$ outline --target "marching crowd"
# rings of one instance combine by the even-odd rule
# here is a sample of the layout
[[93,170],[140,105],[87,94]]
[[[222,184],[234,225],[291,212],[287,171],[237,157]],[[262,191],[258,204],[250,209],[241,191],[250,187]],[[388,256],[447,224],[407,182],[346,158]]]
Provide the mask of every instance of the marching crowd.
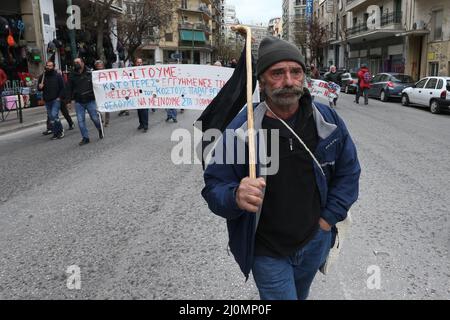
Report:
[[[46,62],[45,71],[38,79],[38,89],[42,91],[47,113],[47,130],[42,133],[45,135],[52,135],[52,140],[56,140],[64,138],[64,130],[59,117],[60,110],[68,124],[68,130],[73,130],[75,126],[67,107],[68,104],[73,103],[76,112],[77,120],[82,139],[79,143],[80,146],[90,143],[89,134],[86,123],[86,111],[97,129],[100,140],[104,138],[102,123],[107,127],[110,120],[110,114],[107,112],[102,115],[98,112],[93,88],[92,75],[92,71],[86,66],[85,62],[81,57],[74,60],[74,68],[66,84],[61,74],[55,70],[55,64],[51,60]],[[138,109],[137,111],[139,122],[138,130],[148,132],[149,109]],[[167,115],[166,122],[170,121],[177,122],[177,109],[166,109]],[[100,70],[105,69],[103,61],[97,60],[94,65],[94,70]],[[143,62],[141,58],[136,58],[134,66],[142,66]],[[128,110],[119,111],[119,116],[128,115],[130,114]],[[157,111],[152,108],[152,112]]]

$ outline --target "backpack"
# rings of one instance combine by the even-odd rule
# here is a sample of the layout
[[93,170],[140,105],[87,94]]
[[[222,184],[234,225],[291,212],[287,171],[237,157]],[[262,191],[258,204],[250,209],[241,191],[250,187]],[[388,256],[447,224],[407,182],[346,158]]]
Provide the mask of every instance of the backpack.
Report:
[[364,83],[370,83],[371,78],[372,78],[369,72],[367,71],[365,71],[363,75],[363,79]]

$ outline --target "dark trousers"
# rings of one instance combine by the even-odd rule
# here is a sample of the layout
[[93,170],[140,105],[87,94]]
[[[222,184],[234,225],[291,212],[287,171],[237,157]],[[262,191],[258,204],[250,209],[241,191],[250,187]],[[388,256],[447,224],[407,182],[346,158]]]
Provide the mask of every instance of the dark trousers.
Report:
[[144,129],[148,129],[149,110],[150,109],[139,109],[137,110],[138,114],[139,122],[140,126],[144,128]]
[[359,86],[358,85],[358,89],[356,93],[356,103],[359,103],[359,98],[362,96],[364,96],[364,102],[367,106],[368,102],[368,88],[362,88]]
[[[70,115],[66,105],[64,102],[61,102],[60,110],[64,117],[68,123],[71,128],[74,124],[74,123]],[[52,127],[51,122],[49,117],[47,115],[47,130],[52,130]]]

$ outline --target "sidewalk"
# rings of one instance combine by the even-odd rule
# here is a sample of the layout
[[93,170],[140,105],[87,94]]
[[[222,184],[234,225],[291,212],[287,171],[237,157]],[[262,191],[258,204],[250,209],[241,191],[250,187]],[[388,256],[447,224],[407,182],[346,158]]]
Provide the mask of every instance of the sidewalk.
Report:
[[[1,116],[0,119],[0,136],[9,133],[23,129],[40,125],[44,125],[43,130],[45,130],[47,115],[45,106],[41,106],[37,107],[31,108],[26,108],[22,110],[23,123],[20,123],[19,118],[15,110],[11,111],[5,121],[1,121]],[[76,120],[75,112],[69,109],[69,112],[74,121]],[[60,114],[60,118],[63,122],[63,127],[65,121],[64,117]]]

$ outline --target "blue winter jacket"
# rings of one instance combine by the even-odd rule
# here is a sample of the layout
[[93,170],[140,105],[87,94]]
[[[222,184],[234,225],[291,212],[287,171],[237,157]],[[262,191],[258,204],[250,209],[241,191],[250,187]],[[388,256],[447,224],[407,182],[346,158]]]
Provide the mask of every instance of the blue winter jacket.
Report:
[[[343,121],[332,108],[318,103],[313,103],[313,114],[319,138],[319,142],[314,154],[320,164],[321,168],[312,160],[315,172],[316,180],[321,199],[321,217],[333,226],[347,217],[347,213],[351,206],[358,198],[360,167],[355,146]],[[235,199],[235,191],[241,180],[249,175],[248,164],[224,164],[210,163],[204,173],[205,186],[202,191],[202,195],[207,202],[211,211],[217,215],[226,218],[229,237],[229,247],[247,280],[253,264],[254,247],[255,235],[261,209],[255,214],[239,209]],[[265,147],[264,135],[258,133],[256,137],[257,161],[257,176],[264,176],[267,159],[263,159]],[[245,107],[226,128],[234,130],[241,129],[247,130],[247,111]],[[255,106],[254,115],[254,125],[256,133],[262,127],[262,122],[267,109],[265,102]],[[219,143],[224,150],[225,155],[227,145],[226,134],[223,134]],[[233,139],[234,156],[237,152],[239,134],[237,139]],[[246,151],[248,147],[245,140]]]

